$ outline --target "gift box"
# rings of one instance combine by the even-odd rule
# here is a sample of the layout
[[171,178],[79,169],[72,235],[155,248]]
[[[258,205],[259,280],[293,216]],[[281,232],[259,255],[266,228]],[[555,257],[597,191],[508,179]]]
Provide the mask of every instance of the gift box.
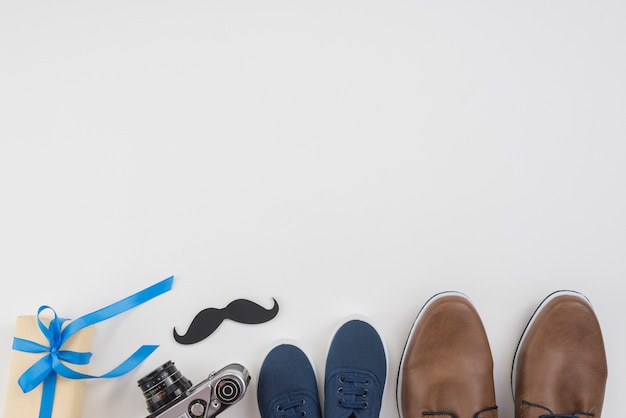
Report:
[[173,278],[172,276],[124,299],[74,320],[59,318],[53,309],[45,305],[40,307],[37,315],[17,316],[9,374],[9,381],[4,413],[4,418],[80,418],[82,414],[85,386],[85,379],[98,378],[114,378],[129,372],[149,356],[159,346],[155,345],[143,345],[123,362],[106,374],[95,376],[87,373],[95,324],[133,308],[171,289]]
[[[31,353],[13,350],[10,363],[8,388],[4,413],[4,418],[29,417],[39,417],[43,388],[42,384],[25,394],[17,382],[20,376],[37,361],[44,357],[44,353]],[[56,383],[55,397],[52,412],[52,418],[81,418],[82,410],[85,387],[85,379],[69,379],[58,375]],[[43,345],[48,342],[38,326],[37,316],[33,315],[17,316],[15,327],[15,337],[31,341]],[[95,324],[83,329],[71,336],[63,346],[65,350],[80,352],[87,352],[91,350]],[[87,373],[89,365],[77,365],[74,369],[81,373]],[[48,327],[52,318],[43,318],[42,322]]]

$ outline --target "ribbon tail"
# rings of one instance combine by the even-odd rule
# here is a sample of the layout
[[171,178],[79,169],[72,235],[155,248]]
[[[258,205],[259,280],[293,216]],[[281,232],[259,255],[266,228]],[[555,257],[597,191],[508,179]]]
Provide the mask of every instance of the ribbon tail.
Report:
[[125,374],[136,367],[155,351],[158,347],[158,345],[143,345],[134,353],[127,359],[121,364],[107,374],[100,376],[106,378],[112,378],[120,376]]
[[43,383],[43,387],[42,396],[40,407],[39,418],[52,418],[52,412],[56,387],[56,376],[54,373],[50,373],[45,379]]
[[170,277],[130,296],[108,306],[81,317],[71,322],[62,332],[62,338],[61,345],[74,333],[83,328],[105,320],[131,309],[152,299],[170,290],[173,282],[174,276]]
[[137,350],[122,363],[108,373],[98,376],[89,375],[78,372],[67,367],[56,358],[52,360],[53,364],[53,369],[60,375],[67,378],[72,379],[110,378],[113,378],[121,376],[127,373],[136,367],[158,348],[158,345],[144,345]]

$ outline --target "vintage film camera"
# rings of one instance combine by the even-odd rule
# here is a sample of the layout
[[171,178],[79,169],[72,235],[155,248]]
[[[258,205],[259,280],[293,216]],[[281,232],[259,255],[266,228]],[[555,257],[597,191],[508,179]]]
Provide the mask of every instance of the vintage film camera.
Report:
[[207,418],[214,417],[241,399],[246,392],[250,379],[249,373],[242,365],[234,363],[227,366],[216,372],[212,372],[207,379],[192,387],[192,383],[180,373],[172,361],[168,361],[139,380],[138,385],[142,391],[146,400],[147,408],[150,414],[147,418]]

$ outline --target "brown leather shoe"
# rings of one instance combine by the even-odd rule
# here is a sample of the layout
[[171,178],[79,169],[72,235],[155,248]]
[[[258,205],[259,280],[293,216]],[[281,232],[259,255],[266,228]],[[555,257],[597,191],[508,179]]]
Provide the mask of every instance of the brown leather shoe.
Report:
[[519,342],[514,359],[512,371],[512,384],[516,418],[560,417],[583,418],[589,417],[600,418],[604,396],[607,374],[607,363],[601,330],[592,306],[585,296],[579,293],[570,291],[558,291],[548,296],[539,306],[531,318]]
[[424,305],[417,317],[409,335],[402,357],[398,374],[397,399],[400,418],[418,418],[432,416],[460,418],[497,418],[493,374],[493,362],[489,343],[481,320],[474,306],[466,296],[457,292],[444,292],[433,297]]

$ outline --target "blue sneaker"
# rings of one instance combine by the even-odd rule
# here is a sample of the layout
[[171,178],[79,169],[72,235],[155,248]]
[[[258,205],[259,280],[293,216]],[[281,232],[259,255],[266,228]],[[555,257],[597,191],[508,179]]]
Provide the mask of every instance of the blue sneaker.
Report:
[[378,418],[380,413],[387,372],[387,356],[383,341],[373,326],[364,319],[349,319],[338,329],[333,338],[327,355],[324,392],[325,396],[324,413],[325,418]]
[[259,372],[257,387],[257,399],[261,418],[299,418],[303,417],[312,418],[321,418],[321,413],[316,375],[312,363],[304,352],[294,344],[282,343],[273,348],[266,356]]

